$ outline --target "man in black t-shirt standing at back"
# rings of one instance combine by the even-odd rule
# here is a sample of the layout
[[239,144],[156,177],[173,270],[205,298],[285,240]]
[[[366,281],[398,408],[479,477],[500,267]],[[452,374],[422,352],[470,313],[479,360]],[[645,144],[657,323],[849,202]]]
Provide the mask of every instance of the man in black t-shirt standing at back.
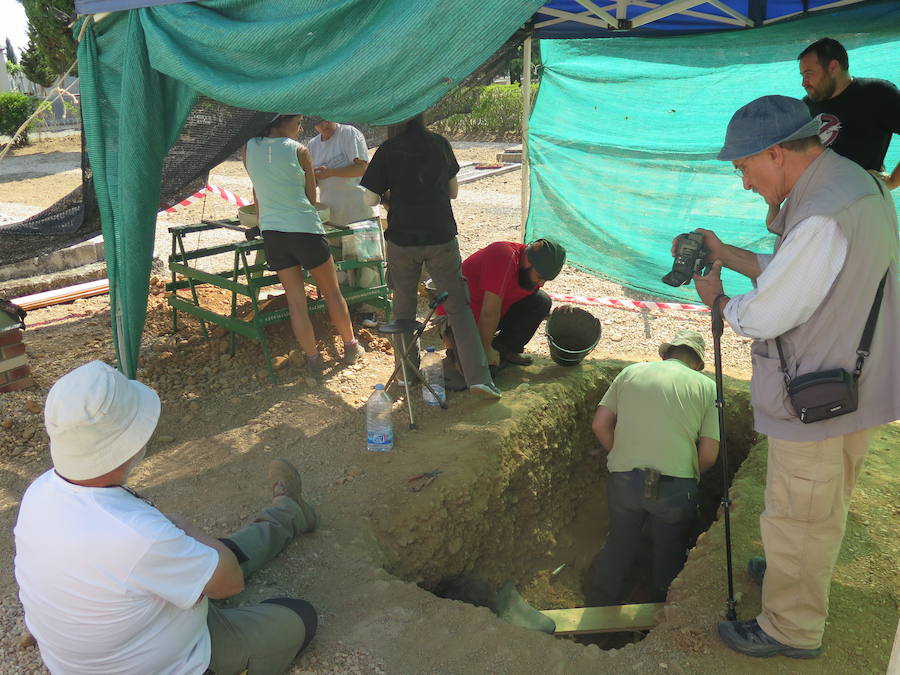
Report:
[[388,204],[388,226],[385,232],[388,283],[393,292],[393,317],[395,321],[416,319],[417,290],[424,264],[440,292],[450,293],[444,305],[455,338],[459,358],[468,389],[484,399],[497,400],[502,395],[494,384],[472,311],[468,302],[468,287],[462,274],[456,223],[450,202],[458,193],[457,175],[459,166],[449,143],[445,138],[426,129],[422,115],[389,127],[388,137],[375,152],[360,182],[365,203],[372,206],[380,202]]
[[818,40],[807,47],[798,57],[803,86],[807,93],[804,100],[812,116],[822,115],[822,124],[819,135],[822,143],[884,180],[890,189],[900,186],[900,163],[889,174],[885,171],[884,160],[893,134],[900,133],[900,91],[893,83],[880,79],[850,77],[847,51],[838,41],[827,37]]

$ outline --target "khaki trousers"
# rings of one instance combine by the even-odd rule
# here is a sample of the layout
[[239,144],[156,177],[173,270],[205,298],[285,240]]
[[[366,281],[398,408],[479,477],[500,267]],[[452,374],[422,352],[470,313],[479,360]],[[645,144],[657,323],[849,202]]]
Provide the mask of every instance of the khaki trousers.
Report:
[[820,647],[828,613],[828,598],[832,572],[840,549],[852,492],[875,429],[869,429],[817,442],[792,442],[769,437],[765,507],[759,521],[767,565],[762,590],[762,612],[756,619],[763,630],[778,641],[796,648],[810,649]]

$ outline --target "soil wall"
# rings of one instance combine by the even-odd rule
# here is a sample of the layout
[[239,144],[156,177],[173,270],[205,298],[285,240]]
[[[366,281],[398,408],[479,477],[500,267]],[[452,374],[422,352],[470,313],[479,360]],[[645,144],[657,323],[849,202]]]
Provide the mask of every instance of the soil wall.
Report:
[[[441,427],[414,432],[417,445],[427,448],[433,462],[421,470],[444,470],[434,483],[420,493],[405,491],[376,511],[372,522],[383,551],[385,566],[391,573],[431,589],[446,577],[469,573],[498,584],[511,579],[523,586],[556,558],[552,555],[588,497],[604,489],[605,456],[590,431],[590,420],[600,399],[624,362],[587,362],[580,367],[545,369],[542,381],[523,382],[498,404],[504,411],[501,418],[496,409],[470,411],[469,418],[452,421]],[[747,454],[753,438],[746,387],[733,388],[729,382],[725,397],[732,473]],[[702,488],[710,523],[721,496],[721,468],[711,470]],[[481,415],[491,415],[494,420],[480,420]],[[597,529],[605,532],[605,523],[597,523]]]

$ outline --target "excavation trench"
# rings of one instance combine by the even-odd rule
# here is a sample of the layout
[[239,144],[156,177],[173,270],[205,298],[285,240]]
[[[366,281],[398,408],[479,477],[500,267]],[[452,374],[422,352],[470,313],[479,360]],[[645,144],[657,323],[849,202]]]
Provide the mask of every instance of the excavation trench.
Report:
[[[439,595],[454,595],[447,587],[460,579],[474,579],[494,589],[511,580],[532,606],[541,610],[584,606],[583,574],[602,544],[606,533],[605,457],[589,428],[596,405],[624,363],[590,362],[570,370],[548,365],[539,375],[518,385],[495,407],[455,411],[442,427],[416,433],[417,450],[445,472],[421,493],[406,492],[379,510],[374,522],[388,571]],[[730,481],[749,452],[754,436],[746,382],[726,383],[725,402]],[[716,519],[722,495],[722,457],[700,483],[701,532]],[[647,602],[649,574],[649,541],[630,579],[628,602]]]

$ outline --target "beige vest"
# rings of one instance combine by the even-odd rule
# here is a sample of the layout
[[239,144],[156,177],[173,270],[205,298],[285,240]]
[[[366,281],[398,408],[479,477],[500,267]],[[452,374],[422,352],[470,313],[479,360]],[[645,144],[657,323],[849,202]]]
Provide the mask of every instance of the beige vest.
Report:
[[847,259],[825,298],[809,320],[780,336],[791,377],[821,370],[843,368],[850,372],[854,370],[859,342],[879,283],[885,271],[889,270],[880,312],[871,347],[859,383],[859,408],[855,413],[805,425],[797,417],[789,401],[774,340],[756,340],[752,349],[753,373],[751,387],[756,430],[779,439],[794,441],[820,441],[900,419],[900,287],[898,281],[898,220],[890,192],[882,183],[883,195],[873,177],[855,164],[827,149],[802,174],[769,229],[778,236],[775,245],[776,256],[784,239],[799,222],[811,216],[828,216],[835,219],[848,241]]

